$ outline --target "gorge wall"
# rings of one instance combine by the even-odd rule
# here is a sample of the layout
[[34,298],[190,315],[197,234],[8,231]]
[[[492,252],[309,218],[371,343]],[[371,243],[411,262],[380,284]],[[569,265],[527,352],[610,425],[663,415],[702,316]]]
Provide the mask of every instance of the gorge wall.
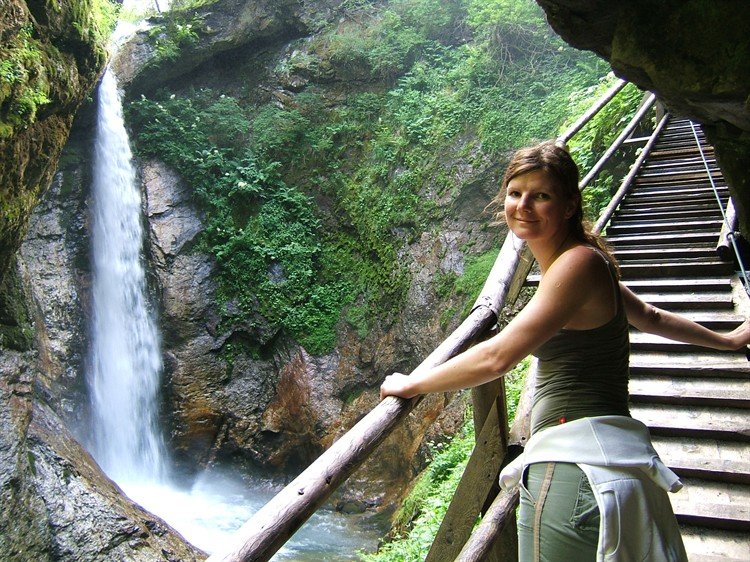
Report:
[[[86,215],[65,189],[71,185],[54,182],[52,199],[61,203],[40,207],[34,220],[31,215],[50,186],[75,115],[105,67],[107,30],[95,18],[102,15],[86,0],[76,0],[56,4],[7,0],[0,3],[0,234],[0,558],[10,561],[45,560],[197,560],[204,554],[186,544],[165,523],[126,500],[74,438],[62,416],[75,408],[67,389],[75,395],[75,363],[80,361],[81,323],[77,285],[64,275],[75,270],[66,265],[81,245],[64,245],[63,234],[78,235]],[[26,240],[26,250],[35,254],[29,263],[17,254],[31,221],[32,233]],[[32,298],[34,290],[50,298],[52,310],[39,308]],[[34,275],[44,263],[51,267],[44,275]],[[58,322],[44,323],[47,312]],[[60,216],[72,222],[61,227]]]
[[[0,320],[2,331],[0,369],[0,554],[11,560],[199,559],[202,555],[169,531],[167,525],[123,499],[70,434],[86,421],[85,392],[81,375],[84,365],[89,284],[87,224],[88,172],[93,106],[82,104],[103,69],[105,54],[100,44],[70,23],[90,8],[89,2],[63,2],[61,12],[17,0],[2,3],[0,50],[17,43],[28,28],[55,48],[40,46],[42,66],[32,76],[47,76],[49,84],[33,83],[50,101],[36,105],[32,122],[16,122],[7,109],[20,89],[1,90],[0,171],[2,222],[0,229]],[[216,263],[199,243],[205,220],[179,171],[152,157],[139,161],[148,227],[147,255],[152,263],[150,281],[158,300],[165,350],[164,399],[169,440],[184,468],[229,461],[251,470],[292,471],[306,464],[377,403],[377,384],[388,372],[413,368],[445,335],[460,317],[443,313],[463,308],[465,296],[441,295],[437,282],[442,276],[463,274],[467,256],[484,252],[496,244],[500,233],[486,229],[485,205],[492,196],[503,163],[473,149],[476,145],[461,137],[442,156],[453,190],[443,191],[429,184],[419,196],[435,199],[435,221],[407,243],[399,256],[412,279],[399,317],[375,324],[364,337],[344,321],[338,326],[336,350],[316,356],[260,314],[239,324],[224,321],[234,302],[223,303],[217,294]],[[665,2],[656,10],[649,2],[539,1],[556,30],[572,44],[608,59],[618,74],[658,93],[671,109],[705,122],[735,195],[747,234],[748,104],[748,9],[743,2]],[[247,105],[294,107],[296,95],[309,87],[321,88],[328,104],[337,105],[352,91],[384,88],[354,62],[312,57],[307,45],[316,32],[342,17],[340,1],[271,1],[227,0],[205,10],[197,40],[181,46],[178,59],[160,61],[153,37],[144,31],[122,49],[115,65],[130,100],[165,87],[179,96],[203,86],[242,96]],[[462,404],[439,395],[426,401],[348,484],[337,501],[355,509],[387,505],[398,497],[424,463],[424,442],[453,432],[462,419]],[[250,341],[258,352],[226,353]],[[66,143],[75,112],[78,116],[70,142]],[[700,31],[697,37],[684,33],[688,25]]]
[[630,0],[614,3],[598,0],[536,0],[546,13],[549,22],[565,41],[578,48],[590,50],[609,61],[616,75],[654,93],[676,115],[688,117],[700,123],[715,148],[718,161],[726,178],[738,211],[741,231],[746,239],[750,239],[750,188],[747,171],[750,165],[750,6],[741,0],[714,2],[710,0],[672,0],[656,3],[639,0]]

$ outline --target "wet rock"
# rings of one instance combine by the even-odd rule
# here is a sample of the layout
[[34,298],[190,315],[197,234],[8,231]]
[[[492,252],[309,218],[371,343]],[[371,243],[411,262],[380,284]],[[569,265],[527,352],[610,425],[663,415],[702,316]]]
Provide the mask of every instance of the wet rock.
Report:
[[0,523],[0,550],[3,560],[23,562],[28,560],[72,562],[82,560],[93,561],[128,560],[151,562],[170,560],[196,561],[205,559],[205,554],[189,545],[164,522],[143,510],[122,496],[120,490],[104,475],[90,456],[73,438],[60,418],[46,404],[35,397],[34,382],[40,378],[36,353],[6,352],[0,365]]

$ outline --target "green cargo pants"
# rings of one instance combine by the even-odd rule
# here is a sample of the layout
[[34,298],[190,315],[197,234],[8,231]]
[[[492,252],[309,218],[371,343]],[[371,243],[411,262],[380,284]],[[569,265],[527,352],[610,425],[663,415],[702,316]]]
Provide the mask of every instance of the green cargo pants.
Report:
[[518,521],[519,551],[519,562],[592,562],[596,560],[600,518],[597,504],[588,480],[577,465],[566,463],[537,463],[528,466],[520,488],[520,505]]

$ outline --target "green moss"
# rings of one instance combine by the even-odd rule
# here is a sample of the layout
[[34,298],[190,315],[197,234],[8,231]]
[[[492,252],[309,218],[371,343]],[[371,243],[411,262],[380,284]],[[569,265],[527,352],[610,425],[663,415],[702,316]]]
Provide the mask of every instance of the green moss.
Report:
[[34,36],[33,28],[30,24],[23,27],[0,51],[0,134],[0,139],[9,137],[17,130],[35,121],[38,108],[50,102],[49,95],[50,91],[42,45]]
[[12,349],[20,351],[25,351],[31,349],[33,344],[33,326],[20,280],[13,269],[5,275],[0,287],[0,348]]

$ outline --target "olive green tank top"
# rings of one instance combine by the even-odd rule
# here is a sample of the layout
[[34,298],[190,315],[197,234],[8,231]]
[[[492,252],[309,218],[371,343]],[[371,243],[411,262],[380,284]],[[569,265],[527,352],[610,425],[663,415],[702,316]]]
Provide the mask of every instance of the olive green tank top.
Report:
[[573,330],[563,329],[532,353],[538,360],[537,378],[531,416],[531,430],[532,434],[544,428],[584,417],[606,415],[630,415],[628,405],[629,349],[628,323],[614,268],[604,255],[597,251],[607,262],[615,289],[617,308],[615,316],[605,324],[596,328],[584,330]]

